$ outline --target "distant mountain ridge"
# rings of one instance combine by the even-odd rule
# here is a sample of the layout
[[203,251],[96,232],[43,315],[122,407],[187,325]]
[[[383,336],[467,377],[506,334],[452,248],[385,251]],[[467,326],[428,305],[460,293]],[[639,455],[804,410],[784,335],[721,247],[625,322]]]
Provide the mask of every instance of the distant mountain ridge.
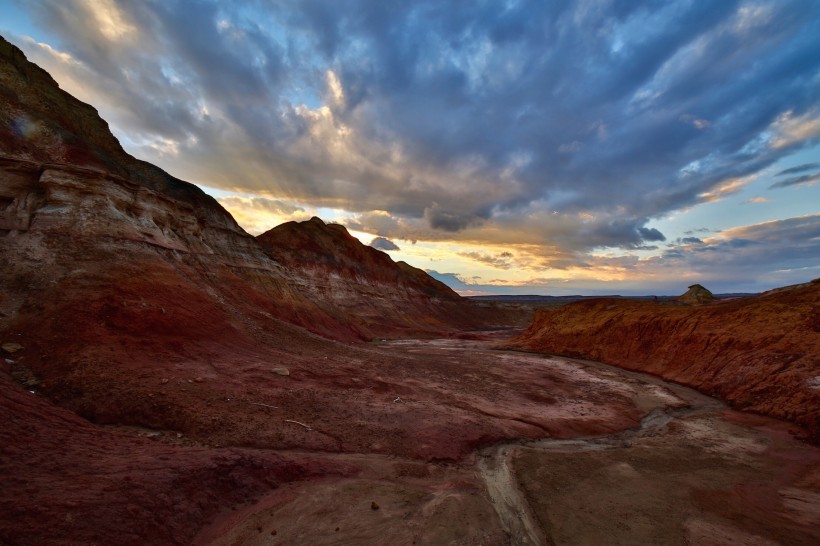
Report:
[[[660,296],[650,295],[628,296],[614,294],[612,295],[570,295],[562,296],[540,295],[494,295],[466,296],[467,299],[479,301],[518,302],[538,303],[541,302],[547,303],[552,302],[569,302],[600,298],[609,299],[654,300],[656,298],[663,301],[670,300],[674,300],[676,296]],[[719,299],[754,296],[757,293],[723,293],[714,295]]]

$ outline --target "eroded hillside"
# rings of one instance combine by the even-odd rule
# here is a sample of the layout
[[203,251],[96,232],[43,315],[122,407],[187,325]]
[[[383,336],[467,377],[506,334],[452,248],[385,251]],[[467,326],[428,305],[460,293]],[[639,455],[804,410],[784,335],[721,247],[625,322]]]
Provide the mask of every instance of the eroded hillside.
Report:
[[507,345],[512,348],[590,359],[634,370],[645,371],[719,397],[739,408],[795,422],[804,427],[812,441],[820,442],[820,281],[771,291],[754,297],[735,299],[697,306],[668,305],[649,302],[606,299],[577,302],[561,308],[538,311],[531,326]]

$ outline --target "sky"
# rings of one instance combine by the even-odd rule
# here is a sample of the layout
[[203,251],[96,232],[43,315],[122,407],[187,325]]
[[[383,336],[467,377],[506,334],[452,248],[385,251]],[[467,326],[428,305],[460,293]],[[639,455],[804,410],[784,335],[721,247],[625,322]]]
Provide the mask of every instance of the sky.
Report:
[[306,0],[252,1],[0,0],[0,33],[51,74],[62,88],[98,109],[126,150],[213,194],[247,231],[257,235],[283,222],[318,217],[345,225],[359,239],[428,272],[464,294],[679,294],[697,282],[716,292],[754,292],[820,278],[820,2],[809,0],[689,0],[460,1]]

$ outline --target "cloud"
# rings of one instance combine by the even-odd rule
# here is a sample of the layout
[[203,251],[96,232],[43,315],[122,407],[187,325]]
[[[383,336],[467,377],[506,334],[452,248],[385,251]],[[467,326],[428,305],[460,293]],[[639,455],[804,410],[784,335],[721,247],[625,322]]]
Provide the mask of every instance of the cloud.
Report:
[[458,254],[461,256],[477,262],[485,264],[498,269],[507,270],[513,267],[511,260],[513,256],[513,254],[509,252],[502,252],[496,255],[493,255],[481,252],[459,252]]
[[791,177],[771,185],[770,189],[780,188],[801,185],[810,185],[820,180],[820,173],[816,173],[809,175],[804,175],[796,177]]
[[780,171],[774,176],[781,176],[785,175],[796,174],[807,171],[820,169],[820,163],[806,163]]
[[686,231],[685,234],[688,235],[692,235],[696,233],[710,233],[715,231],[717,231],[712,229],[704,227]]
[[433,229],[438,229],[449,232],[456,232],[464,230],[468,227],[480,224],[483,220],[479,215],[472,213],[462,213],[444,210],[436,202],[432,206],[424,209],[424,217]]
[[699,199],[704,203],[714,203],[728,196],[736,193],[754,181],[758,175],[751,175],[740,178],[733,178],[723,181],[708,191],[698,195]]
[[260,234],[282,223],[292,220],[307,220],[312,214],[302,206],[280,200],[258,197],[230,196],[217,197],[217,201],[231,213],[237,221],[249,232],[253,234]]
[[248,209],[256,209],[281,214],[290,215],[296,212],[306,212],[303,207],[273,199],[258,197],[251,197],[227,196],[216,199],[226,208],[237,207],[242,207]]
[[[46,44],[10,36],[70,92],[96,106],[128,150],[182,178],[235,194],[268,196],[272,201],[347,210],[362,231],[393,240],[458,241],[478,245],[532,245],[540,255],[540,265],[565,269],[598,263],[589,254],[599,248],[646,249],[666,238],[652,223],[677,211],[722,200],[758,182],[775,162],[817,143],[820,133],[820,102],[815,75],[818,69],[820,4],[811,0],[692,2],[488,2],[462,9],[427,0],[390,5],[366,0],[223,3],[180,0],[173,2],[18,0],[52,39]],[[271,211],[254,202],[225,201],[247,230],[263,229],[252,214],[300,215],[301,211]],[[774,185],[807,185],[793,177]]]
[[515,293],[570,294],[576,293],[640,295],[653,294],[680,294],[690,284],[698,282],[717,292],[757,291],[760,286],[780,286],[803,282],[820,274],[820,266],[816,258],[820,253],[820,214],[816,214],[731,228],[707,239],[683,238],[659,255],[644,259],[633,256],[593,256],[588,258],[587,269],[572,269],[566,276],[534,277],[517,281],[487,281],[469,279],[453,274],[440,275],[436,277],[460,292],[472,291],[505,294]]
[[654,228],[649,228],[639,227],[638,231],[642,239],[646,241],[665,241],[666,237],[658,230]]
[[768,202],[770,201],[768,198],[760,196],[756,196],[750,198],[743,201],[742,204],[752,204]]
[[458,291],[475,290],[475,288],[471,288],[470,284],[463,279],[456,273],[443,273],[433,270],[427,269],[426,272],[434,278],[446,284],[454,290]]
[[376,237],[371,241],[369,246],[380,250],[387,251],[396,251],[401,250],[399,246],[390,240],[383,237]]
[[813,110],[805,112],[800,115],[795,115],[793,111],[789,110],[780,115],[772,124],[771,129],[774,134],[770,142],[770,146],[775,149],[784,148],[814,138],[820,137],[820,112]]

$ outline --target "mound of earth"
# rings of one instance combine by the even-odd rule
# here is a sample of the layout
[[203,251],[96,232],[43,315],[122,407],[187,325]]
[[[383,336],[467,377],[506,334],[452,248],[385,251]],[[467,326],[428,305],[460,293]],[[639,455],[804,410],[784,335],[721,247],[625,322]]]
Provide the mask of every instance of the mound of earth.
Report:
[[753,297],[721,301],[708,305],[685,307],[640,301],[606,299],[576,302],[560,308],[538,311],[530,327],[508,344],[511,348],[590,359],[630,369],[648,372],[722,398],[738,408],[792,421],[805,428],[810,439],[815,443],[820,441],[820,293],[820,279],[810,283],[776,290]]

